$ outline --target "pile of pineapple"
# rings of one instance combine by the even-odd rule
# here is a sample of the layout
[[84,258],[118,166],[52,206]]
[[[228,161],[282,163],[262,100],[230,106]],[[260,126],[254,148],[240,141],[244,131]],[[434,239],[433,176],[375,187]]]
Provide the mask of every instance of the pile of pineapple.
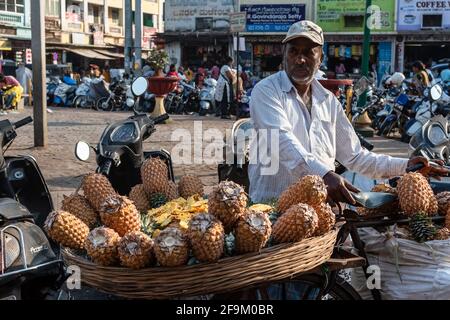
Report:
[[132,188],[128,197],[117,194],[106,177],[99,174],[87,174],[80,185],[83,195],[77,193],[65,198],[62,204],[62,210],[51,213],[45,223],[45,230],[51,238],[64,246],[84,253],[95,263],[105,266],[122,266],[135,269],[139,269],[156,265],[166,267],[178,266],[200,262],[215,262],[226,255],[258,252],[267,245],[279,243],[294,242],[310,237],[321,235],[331,230],[335,222],[334,214],[325,202],[327,197],[325,185],[319,176],[307,176],[284,192],[278,201],[278,210],[267,204],[250,204],[242,186],[230,181],[224,181],[215,186],[207,199],[202,198],[203,192],[203,185],[198,177],[190,175],[182,177],[177,185],[167,179],[167,167],[164,162],[157,158],[151,158],[144,163],[141,169],[142,183]]
[[[363,215],[371,216],[389,215],[393,213],[403,214],[411,219],[407,227],[407,238],[421,242],[433,240],[446,240],[450,238],[450,192],[442,192],[435,195],[427,179],[421,173],[407,173],[398,181],[397,188],[393,188],[386,184],[380,184],[375,186],[371,191],[378,192],[387,192],[398,195],[398,201],[387,205],[377,209],[370,209],[358,208],[358,212]],[[445,216],[445,222],[443,226],[438,225],[433,223],[431,217],[436,215]]]

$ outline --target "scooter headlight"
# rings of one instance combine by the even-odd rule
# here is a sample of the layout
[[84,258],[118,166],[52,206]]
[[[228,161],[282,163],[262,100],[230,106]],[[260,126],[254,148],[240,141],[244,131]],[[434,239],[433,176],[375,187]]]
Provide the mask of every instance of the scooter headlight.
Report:
[[[20,247],[20,243],[18,239],[10,234],[5,232],[4,237],[1,242],[0,249],[0,274],[2,269],[6,270],[19,258],[21,250]],[[4,262],[4,267],[3,265]]]
[[135,103],[135,100],[131,98],[127,98],[126,103],[127,106],[129,107],[133,107]]
[[428,133],[428,138],[431,143],[436,146],[441,144],[445,143],[446,139],[446,137],[445,133],[440,126],[434,125],[430,127]]

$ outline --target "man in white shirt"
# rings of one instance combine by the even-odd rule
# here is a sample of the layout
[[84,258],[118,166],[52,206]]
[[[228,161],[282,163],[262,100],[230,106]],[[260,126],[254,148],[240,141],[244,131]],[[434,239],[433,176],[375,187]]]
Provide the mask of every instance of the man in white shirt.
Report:
[[[285,45],[283,53],[283,70],[259,82],[252,91],[252,98],[250,103],[251,117],[258,135],[258,147],[252,144],[249,171],[251,200],[256,202],[278,197],[284,190],[303,176],[312,174],[322,176],[327,187],[330,201],[356,204],[350,192],[360,191],[334,172],[334,163],[336,159],[349,169],[370,177],[391,177],[405,173],[407,167],[421,162],[426,166],[421,173],[433,175],[446,174],[447,170],[430,166],[425,158],[417,157],[410,160],[372,153],[362,148],[351,124],[348,120],[341,105],[335,96],[321,85],[314,77],[323,59],[322,47],[324,42],[322,29],[311,21],[301,21],[292,25],[283,41]],[[266,154],[271,163],[267,164],[259,158],[256,162],[254,160],[262,154]],[[279,165],[275,172],[266,169],[272,166],[275,161]],[[266,150],[260,150],[263,144]],[[266,139],[266,144],[260,143]]]

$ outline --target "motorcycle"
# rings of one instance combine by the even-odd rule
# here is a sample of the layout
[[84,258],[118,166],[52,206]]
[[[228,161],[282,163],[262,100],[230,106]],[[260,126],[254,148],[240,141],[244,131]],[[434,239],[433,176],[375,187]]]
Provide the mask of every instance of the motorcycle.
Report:
[[[138,113],[134,108],[134,115],[126,119],[110,125],[105,129],[96,148],[92,147],[95,151],[97,164],[97,172],[107,176],[112,185],[117,192],[122,195],[128,195],[132,187],[141,183],[140,169],[145,159],[152,157],[159,157],[168,165],[168,178],[174,182],[174,176],[172,162],[170,154],[166,150],[152,151],[143,151],[143,142],[147,139],[156,131],[155,125],[163,122],[169,118],[168,113],[154,119],[142,113]],[[131,89],[135,97],[134,101],[128,100],[126,104],[136,103],[136,98],[142,96],[146,91],[148,86],[147,79],[140,77],[133,82]],[[90,150],[91,146],[85,142],[80,141],[76,144],[75,153],[76,157],[81,161],[87,161],[90,156]]]
[[116,80],[111,83],[109,87],[109,96],[106,96],[99,99],[96,102],[98,110],[109,111],[113,111],[117,109],[121,109],[125,107],[125,102],[127,97],[126,94],[130,86],[123,80],[120,81]]
[[199,104],[200,102],[199,111],[199,115],[201,116],[205,116],[206,114],[214,112],[215,108],[216,108],[215,101],[215,94],[217,83],[217,81],[213,78],[209,78],[204,81],[204,83],[203,88],[200,90],[199,95]]
[[179,84],[176,89],[169,93],[166,97],[164,101],[164,105],[165,109],[169,114],[176,113],[176,112],[180,106],[182,99],[184,90],[184,86],[180,84]]
[[450,112],[448,104],[439,103],[444,95],[444,90],[440,84],[436,84],[428,90],[427,95],[430,102],[430,113],[432,116],[429,120],[424,123],[420,129],[415,132],[410,141],[409,146],[409,156],[423,156],[429,159],[439,159],[444,161],[447,165],[450,164],[450,148],[449,135],[450,127],[448,123],[447,117]]
[[183,86],[183,93],[181,101],[178,107],[175,112],[178,114],[194,114],[192,113],[198,112],[199,102],[199,89],[193,83],[192,85],[187,83],[183,81],[180,81],[180,85]]
[[6,120],[0,121],[0,142],[2,147],[0,155],[0,282],[0,300],[37,299],[55,299],[65,279],[63,263],[59,256],[59,247],[47,238],[42,229],[48,214],[54,210],[52,199],[50,193],[40,170],[34,158],[30,156],[3,157],[5,152],[17,136],[16,129],[32,122],[32,118],[28,117],[15,123]]

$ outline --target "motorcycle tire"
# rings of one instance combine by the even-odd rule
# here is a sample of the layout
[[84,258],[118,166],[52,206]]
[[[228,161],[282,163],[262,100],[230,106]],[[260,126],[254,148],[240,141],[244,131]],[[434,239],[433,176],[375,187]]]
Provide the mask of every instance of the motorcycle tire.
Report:
[[199,116],[206,116],[207,112],[207,110],[205,109],[200,109],[199,112]]
[[103,97],[99,99],[98,99],[96,103],[97,110],[106,111],[112,111],[113,107],[113,104],[111,99],[108,104],[107,102],[108,98],[107,97]]
[[79,96],[75,97],[73,104],[73,107],[77,109],[79,108],[82,109],[91,109],[97,110],[95,105],[89,97],[84,95]]

